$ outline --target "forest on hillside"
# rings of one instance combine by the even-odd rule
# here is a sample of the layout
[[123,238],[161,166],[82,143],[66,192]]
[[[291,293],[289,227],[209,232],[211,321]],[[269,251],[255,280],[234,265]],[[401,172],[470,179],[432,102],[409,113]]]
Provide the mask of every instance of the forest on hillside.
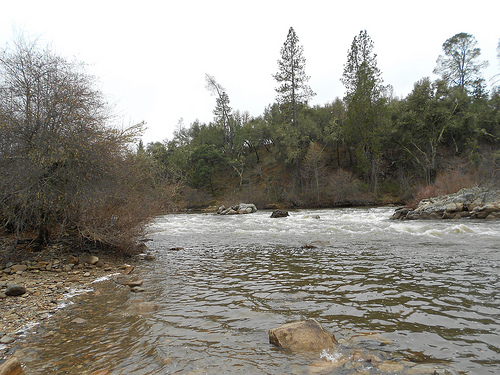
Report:
[[[0,236],[21,239],[32,249],[42,249],[53,241],[67,238],[78,239],[78,244],[93,243],[105,248],[133,253],[138,239],[151,218],[161,213],[243,202],[254,203],[260,208],[281,207],[326,207],[394,203],[413,203],[422,197],[447,193],[473,185],[498,186],[500,179],[500,98],[499,75],[493,77],[491,92],[481,72],[487,63],[480,59],[481,52],[473,35],[460,33],[445,41],[434,71],[440,79],[421,78],[405,98],[394,98],[390,85],[384,84],[370,35],[364,30],[355,36],[347,56],[341,81],[345,87],[345,96],[324,105],[312,106],[308,104],[315,93],[308,83],[304,51],[294,30],[290,29],[282,47],[276,75],[276,100],[265,108],[262,115],[255,117],[230,106],[230,95],[214,76],[206,75],[206,88],[215,97],[214,120],[206,124],[196,121],[185,128],[181,123],[171,140],[141,144],[144,122],[123,128],[98,86],[97,79],[86,72],[85,64],[58,56],[51,49],[20,37],[0,52]],[[16,251],[20,242],[14,242],[9,251]]]
[[[262,115],[254,117],[230,106],[230,95],[214,76],[206,75],[206,88],[216,98],[213,121],[207,124],[196,121],[186,128],[181,121],[171,140],[139,145],[138,155],[152,163],[159,184],[167,183],[171,188],[171,199],[163,208],[167,210],[198,208],[221,203],[252,202],[262,207],[317,207],[393,203],[413,204],[421,198],[454,192],[463,187],[478,185],[498,185],[500,178],[500,99],[499,76],[492,77],[493,88],[490,92],[482,71],[489,63],[481,60],[481,52],[473,35],[460,32],[444,42],[442,55],[438,56],[434,73],[440,77],[434,82],[427,76],[414,83],[414,89],[404,98],[394,97],[391,86],[384,83],[377,61],[373,42],[365,29],[354,37],[340,79],[345,87],[345,96],[324,105],[309,106],[308,102],[316,94],[308,84],[304,52],[294,29],[290,29],[282,48],[276,79],[276,101],[265,108]],[[497,53],[500,61],[500,41]]]

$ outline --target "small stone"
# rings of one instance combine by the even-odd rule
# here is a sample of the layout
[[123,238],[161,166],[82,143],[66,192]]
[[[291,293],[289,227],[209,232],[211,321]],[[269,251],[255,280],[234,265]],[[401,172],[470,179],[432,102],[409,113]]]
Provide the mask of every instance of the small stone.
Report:
[[75,256],[71,255],[69,255],[67,261],[68,265],[69,264],[77,265],[79,263],[79,259]]
[[7,297],[7,295],[5,293],[1,292],[0,293],[0,299],[3,299]]
[[11,268],[11,272],[15,273],[20,271],[21,272],[25,271],[28,268],[27,265],[23,264],[18,264],[20,265],[13,265]]
[[137,286],[133,287],[131,287],[130,290],[135,293],[144,292],[145,290],[144,288]]
[[70,272],[72,269],[74,265],[75,264],[69,263],[71,264],[67,264],[63,266],[63,271],[68,272]]
[[82,318],[75,318],[75,319],[71,321],[71,323],[78,324],[82,324],[86,323],[86,320]]
[[122,282],[122,285],[126,285],[130,287],[142,286],[141,285],[143,284],[143,280],[139,279],[134,279],[136,280],[127,280]]
[[0,338],[0,344],[9,344],[15,341],[15,338],[13,338],[7,335],[4,335],[4,336]]
[[123,273],[123,274],[127,275],[133,272],[135,268],[134,266],[130,265],[126,265],[124,270]]
[[157,258],[154,255],[148,254],[144,257],[144,260],[151,261],[155,260]]
[[91,276],[90,272],[87,272],[82,275],[85,277],[90,277]]
[[26,289],[24,286],[16,284],[11,284],[13,285],[8,286],[6,290],[5,289],[5,294],[8,296],[19,296],[24,294],[25,292],[26,294]]
[[93,255],[91,256],[87,259],[87,263],[91,264],[89,265],[94,265],[99,262],[99,258],[96,256]]

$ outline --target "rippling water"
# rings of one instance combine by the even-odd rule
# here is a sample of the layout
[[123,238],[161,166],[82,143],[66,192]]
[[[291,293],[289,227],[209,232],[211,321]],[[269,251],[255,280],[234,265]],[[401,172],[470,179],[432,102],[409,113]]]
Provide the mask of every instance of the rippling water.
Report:
[[[449,369],[450,373],[497,374],[500,368],[500,222],[470,221],[419,221],[403,222],[387,220],[393,210],[387,208],[294,211],[289,218],[271,219],[270,212],[233,216],[202,214],[169,215],[158,218],[152,225],[149,246],[158,258],[141,272],[147,292],[140,294],[130,294],[127,289],[110,282],[99,283],[94,293],[82,296],[48,327],[25,350],[26,374],[67,373],[91,374],[95,370],[108,370],[110,374],[302,374],[312,370],[311,363],[318,359],[281,350],[269,344],[267,330],[287,322],[307,318],[315,318],[340,341],[339,354],[349,358],[355,350],[373,354],[383,360],[405,363],[403,374],[414,365]],[[382,373],[369,363],[355,364],[351,361],[331,372],[337,374]],[[141,300],[154,302],[160,307],[156,312],[141,315],[130,314],[128,309]],[[76,316],[87,320],[82,324],[71,323]]]

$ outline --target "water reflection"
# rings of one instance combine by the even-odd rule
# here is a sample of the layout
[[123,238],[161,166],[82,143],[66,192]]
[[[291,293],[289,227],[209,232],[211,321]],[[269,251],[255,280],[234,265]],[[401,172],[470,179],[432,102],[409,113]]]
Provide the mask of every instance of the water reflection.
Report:
[[[140,277],[145,280],[146,292],[139,295],[129,294],[128,289],[111,282],[100,283],[94,293],[81,297],[58,319],[40,331],[43,336],[27,346],[25,361],[28,374],[69,373],[89,374],[98,370],[107,370],[111,374],[183,374],[256,373],[260,374],[307,373],[314,361],[320,359],[294,355],[268,344],[267,330],[292,320],[315,318],[339,339],[341,355],[354,358],[357,352],[370,353],[383,361],[402,363],[404,372],[415,366],[443,366],[454,372],[493,374],[500,370],[500,299],[497,292],[500,286],[500,228],[496,222],[480,226],[475,223],[395,223],[388,220],[389,210],[380,209],[362,210],[321,210],[321,220],[311,219],[310,213],[300,213],[287,220],[271,221],[263,214],[226,218],[207,215],[181,215],[162,218],[155,224],[151,249],[157,253],[157,261],[143,269]],[[362,370],[367,374],[384,372],[372,364],[352,360],[334,370],[336,374],[350,374]],[[158,310],[140,315],[126,313],[138,299],[157,303]],[[183,246],[183,251],[168,251],[175,246]],[[82,323],[74,323],[76,316],[86,320]]]

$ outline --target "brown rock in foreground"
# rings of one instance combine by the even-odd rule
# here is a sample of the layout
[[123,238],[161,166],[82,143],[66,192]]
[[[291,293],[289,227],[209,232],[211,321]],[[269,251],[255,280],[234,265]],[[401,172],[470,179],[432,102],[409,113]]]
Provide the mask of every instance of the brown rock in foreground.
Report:
[[305,321],[300,321],[284,324],[276,328],[269,330],[269,339],[271,343],[277,346],[297,352],[306,351],[319,351],[331,349],[336,349],[337,343],[333,335],[325,330],[315,319],[310,319]]
[[17,357],[11,356],[4,363],[0,364],[0,375],[18,375],[23,373],[21,362],[19,361]]

